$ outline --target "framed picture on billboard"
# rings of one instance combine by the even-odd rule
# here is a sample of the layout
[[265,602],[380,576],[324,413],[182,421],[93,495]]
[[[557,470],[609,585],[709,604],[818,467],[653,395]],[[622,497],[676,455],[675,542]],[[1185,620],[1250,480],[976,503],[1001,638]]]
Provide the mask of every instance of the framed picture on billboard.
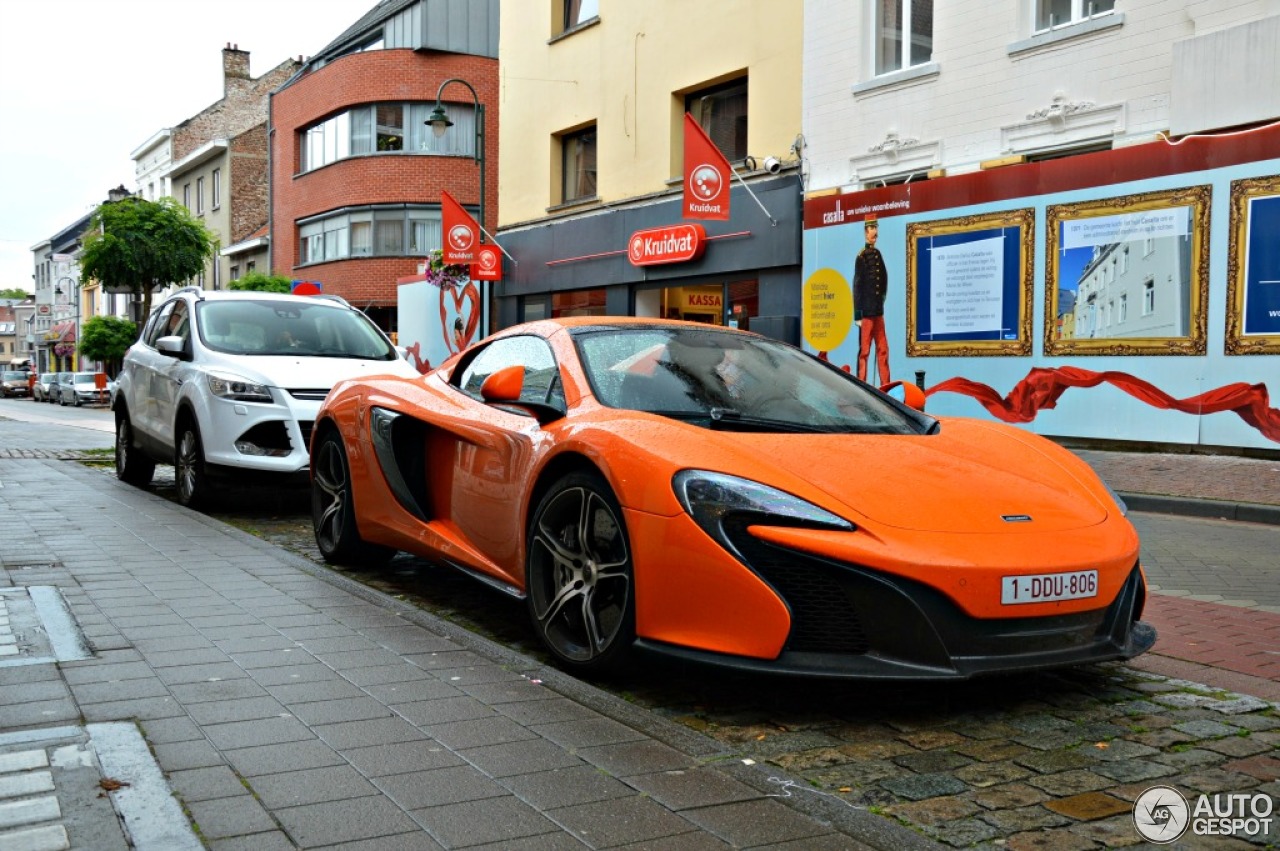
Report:
[[1203,355],[1207,349],[1205,336],[1208,278],[1208,237],[1211,189],[1208,185],[1051,206],[1046,209],[1046,293],[1044,354],[1049,355]]
[[1034,211],[1030,209],[1015,210],[908,224],[907,233],[907,352],[914,356],[1028,355],[1031,351],[1034,238]]
[[1227,355],[1280,354],[1280,175],[1235,180],[1231,183],[1225,350]]

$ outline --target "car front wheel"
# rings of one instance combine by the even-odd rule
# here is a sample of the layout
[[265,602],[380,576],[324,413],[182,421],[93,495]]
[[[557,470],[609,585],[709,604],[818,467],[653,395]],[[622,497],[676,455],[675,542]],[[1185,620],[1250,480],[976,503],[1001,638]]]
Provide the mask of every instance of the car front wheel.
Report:
[[563,666],[576,672],[598,674],[616,668],[625,657],[635,638],[633,568],[620,506],[607,483],[596,473],[576,472],[559,480],[538,504],[530,524],[526,575],[528,608],[539,637]]
[[209,502],[212,489],[206,468],[198,429],[193,421],[187,421],[181,425],[174,466],[178,501],[182,505],[193,508],[197,508]]
[[350,469],[341,435],[329,428],[316,442],[313,453],[311,497],[314,536],[321,555],[329,563],[353,566],[379,566],[386,563],[396,553],[392,549],[364,541],[359,534],[352,494]]
[[139,487],[144,487],[150,483],[154,474],[155,462],[133,446],[132,426],[127,413],[123,411],[118,411],[116,417],[115,466],[118,479]]

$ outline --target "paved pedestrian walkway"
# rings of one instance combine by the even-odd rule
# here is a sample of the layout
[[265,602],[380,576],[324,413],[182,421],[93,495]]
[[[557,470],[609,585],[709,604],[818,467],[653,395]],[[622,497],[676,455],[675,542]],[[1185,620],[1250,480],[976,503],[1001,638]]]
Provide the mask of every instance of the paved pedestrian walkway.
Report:
[[[0,719],[0,848],[251,848],[684,848],[769,847],[798,849],[935,847],[931,839],[984,841],[1016,831],[1009,847],[1033,847],[1037,831],[1061,827],[1055,847],[1097,847],[1133,839],[1127,803],[1163,772],[1201,770],[1178,778],[1236,791],[1242,776],[1274,787],[1278,771],[1276,722],[1263,701],[1280,701],[1280,620],[1263,588],[1160,588],[1148,605],[1162,643],[1132,666],[1175,679],[1136,689],[1162,696],[1137,703],[1126,685],[1122,703],[1098,710],[1091,737],[1123,736],[1095,754],[1070,747],[1066,704],[1010,721],[980,718],[943,732],[911,723],[839,749],[860,753],[848,783],[897,789],[893,813],[925,828],[921,833],[829,794],[797,794],[744,753],[639,709],[232,528],[116,481],[108,473],[68,461],[67,447],[109,448],[109,429],[22,426],[0,419],[0,653]],[[1203,517],[1234,517],[1280,503],[1271,483],[1280,478],[1280,461],[1080,452],[1134,503],[1148,496]],[[1136,522],[1171,524],[1146,538],[1171,543],[1148,556],[1183,584],[1229,572],[1210,563],[1177,574],[1177,519],[1142,516]],[[1206,499],[1193,481],[1240,480],[1234,499]],[[766,748],[774,736],[766,725],[745,741]],[[1260,554],[1255,586],[1278,567]],[[1120,711],[1143,729],[1100,723]],[[1196,682],[1238,694],[1203,694]]]

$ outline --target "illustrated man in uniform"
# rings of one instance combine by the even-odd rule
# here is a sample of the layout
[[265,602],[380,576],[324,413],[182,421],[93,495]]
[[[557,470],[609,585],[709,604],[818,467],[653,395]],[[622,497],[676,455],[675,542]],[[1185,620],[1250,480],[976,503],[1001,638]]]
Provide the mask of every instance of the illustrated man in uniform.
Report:
[[882,386],[890,382],[887,344],[884,321],[884,303],[887,290],[887,271],[882,254],[875,246],[878,234],[878,223],[874,217],[869,217],[864,221],[865,246],[856,257],[853,286],[854,294],[855,320],[859,320],[860,331],[859,350],[857,362],[857,377],[865,382],[867,375],[867,364],[872,344],[875,344],[878,384]]

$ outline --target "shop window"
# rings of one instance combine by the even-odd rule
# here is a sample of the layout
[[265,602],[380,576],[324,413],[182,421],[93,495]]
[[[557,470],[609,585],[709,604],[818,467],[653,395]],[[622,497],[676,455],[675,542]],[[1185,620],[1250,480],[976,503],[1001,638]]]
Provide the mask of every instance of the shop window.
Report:
[[575,316],[600,316],[606,314],[606,291],[602,288],[586,290],[553,293],[551,299],[551,317],[555,318]]
[[707,134],[729,161],[735,162],[744,160],[748,154],[747,147],[747,125],[748,119],[747,78],[741,79],[693,93],[686,97],[686,110]]

